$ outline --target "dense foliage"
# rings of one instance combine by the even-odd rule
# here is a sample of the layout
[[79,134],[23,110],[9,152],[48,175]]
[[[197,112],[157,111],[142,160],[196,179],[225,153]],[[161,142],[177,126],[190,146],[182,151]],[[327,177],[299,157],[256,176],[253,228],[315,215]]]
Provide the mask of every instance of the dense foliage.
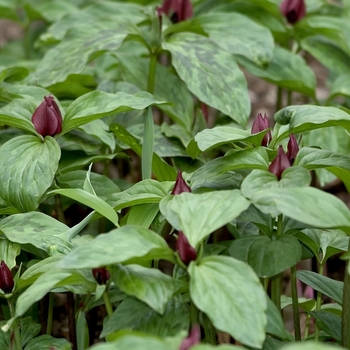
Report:
[[[187,350],[234,349],[333,349],[332,342],[350,350],[350,308],[349,251],[350,210],[340,198],[322,189],[335,181],[350,190],[350,37],[350,1],[303,0],[174,0],[157,1],[29,0],[1,0],[0,16],[23,28],[20,40],[7,42],[0,50],[0,253],[1,349]],[[251,116],[251,103],[243,70],[277,87],[276,114]],[[67,295],[69,339],[51,336],[56,295]],[[316,77],[308,62],[317,59],[328,71],[328,97],[318,97]],[[343,282],[326,276],[327,259],[339,254],[346,262]],[[99,337],[103,344],[92,345],[90,312],[97,309],[103,324]],[[283,310],[292,304],[293,329],[286,329]],[[308,258],[316,262],[314,271],[300,269]],[[285,273],[290,276],[290,293],[282,284]]]

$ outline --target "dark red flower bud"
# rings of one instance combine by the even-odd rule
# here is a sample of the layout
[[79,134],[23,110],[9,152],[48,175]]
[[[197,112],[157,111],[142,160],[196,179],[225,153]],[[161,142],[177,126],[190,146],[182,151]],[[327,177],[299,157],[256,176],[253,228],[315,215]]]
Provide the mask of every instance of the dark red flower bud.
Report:
[[291,166],[293,164],[298,152],[299,152],[299,147],[296,139],[294,135],[292,134],[291,133],[290,138],[288,144],[287,158],[288,157],[290,161]]
[[44,137],[47,136],[53,136],[60,133],[62,130],[62,116],[58,106],[51,94],[50,96],[44,96],[44,101],[40,104],[33,114],[32,119],[31,119],[37,132]]
[[[252,125],[251,132],[253,134],[255,134],[270,128],[269,121],[265,113],[263,118],[262,113],[258,113],[258,116],[254,121]],[[262,141],[261,145],[266,147],[270,142],[272,138],[271,131],[269,130],[265,135]]]
[[12,291],[14,287],[14,282],[13,277],[11,271],[7,265],[3,260],[1,260],[0,267],[0,289],[6,294],[10,294]]
[[200,343],[201,337],[200,331],[200,327],[197,323],[197,325],[194,325],[188,337],[187,337],[181,342],[179,350],[187,350],[191,348],[193,346]]
[[162,6],[157,8],[158,15],[165,14],[170,17],[170,18],[173,23],[177,23],[191,18],[193,14],[193,9],[192,4],[190,0],[164,0],[163,4]]
[[189,243],[186,236],[184,235],[182,231],[178,231],[178,238],[176,244],[176,250],[177,250],[182,261],[185,265],[188,265],[191,261],[196,259],[197,255],[196,251]]
[[208,124],[209,116],[208,105],[202,102],[201,105],[201,110],[206,121]]
[[94,277],[98,283],[98,284],[102,285],[106,284],[110,277],[110,273],[106,268],[102,267],[100,268],[96,268],[92,269],[92,272]]
[[306,8],[304,0],[283,0],[280,6],[280,10],[282,14],[286,17],[287,21],[291,24],[293,24],[297,22],[303,18],[306,14]]
[[291,166],[290,161],[288,157],[284,151],[282,146],[279,146],[278,153],[276,157],[270,165],[269,167],[269,171],[275,175],[280,181],[282,173],[287,169],[287,168]]
[[182,176],[182,173],[179,169],[176,181],[173,189],[171,193],[171,195],[175,195],[180,194],[184,192],[192,192],[190,187],[189,187],[185,181]]

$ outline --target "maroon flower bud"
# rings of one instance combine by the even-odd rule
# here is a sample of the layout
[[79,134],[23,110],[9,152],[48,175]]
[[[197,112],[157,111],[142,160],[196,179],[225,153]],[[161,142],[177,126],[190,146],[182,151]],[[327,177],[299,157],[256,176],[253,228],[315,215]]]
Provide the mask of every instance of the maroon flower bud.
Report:
[[190,0],[164,0],[163,4],[162,6],[157,8],[158,15],[164,14],[168,15],[173,23],[177,23],[191,18],[193,14],[193,9],[192,4]]
[[53,136],[60,133],[62,130],[62,118],[61,113],[52,95],[44,97],[44,101],[40,104],[33,114],[32,119],[31,119],[37,132],[44,137],[47,136]]
[[280,10],[282,14],[286,17],[287,21],[291,24],[293,24],[297,22],[303,18],[306,14],[306,8],[304,0],[283,0],[280,6]]
[[[255,134],[270,128],[269,121],[265,113],[263,118],[262,113],[258,113],[258,116],[254,121],[252,125],[251,132],[253,134]],[[271,131],[268,131],[265,135],[261,143],[261,145],[266,147],[270,142],[272,138]]]
[[92,272],[94,277],[98,283],[98,284],[102,285],[106,284],[110,277],[110,273],[106,268],[102,267],[100,268],[96,268],[92,269]]
[[176,250],[177,250],[182,261],[185,265],[188,265],[191,261],[196,259],[197,255],[196,251],[189,243],[186,236],[184,235],[182,231],[178,231],[178,238],[176,244]]
[[299,147],[296,139],[294,135],[292,134],[291,133],[290,138],[288,144],[287,158],[288,157],[290,161],[291,166],[293,164],[298,152],[299,152]]
[[209,118],[209,116],[208,105],[202,102],[201,103],[201,110],[206,121],[208,124]]
[[269,171],[275,175],[280,181],[282,173],[287,169],[287,168],[291,166],[290,161],[288,157],[284,151],[282,146],[279,146],[278,153],[276,157],[270,165],[269,167]]
[[171,195],[175,195],[180,194],[184,192],[192,192],[190,187],[189,187],[185,181],[182,176],[182,173],[179,169],[176,181],[173,189],[171,193]]
[[7,265],[3,260],[1,260],[0,267],[0,289],[6,294],[10,294],[12,291],[14,287],[14,282],[11,271]]
[[200,343],[201,336],[200,331],[200,327],[197,323],[197,325],[194,325],[188,337],[187,337],[181,342],[179,350],[187,350],[191,348],[193,346]]

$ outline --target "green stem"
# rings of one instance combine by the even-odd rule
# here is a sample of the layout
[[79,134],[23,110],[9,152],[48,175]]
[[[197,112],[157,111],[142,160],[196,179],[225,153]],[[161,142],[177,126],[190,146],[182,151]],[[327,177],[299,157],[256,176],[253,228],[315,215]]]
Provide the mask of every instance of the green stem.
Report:
[[[19,320],[16,319],[13,323],[12,328],[13,328],[15,345],[16,349],[14,350],[20,350],[22,349],[22,345],[20,333],[18,325]],[[11,318],[14,318],[15,316],[15,309],[13,304],[12,299],[7,299],[8,304],[11,316]]]
[[288,106],[292,105],[292,98],[293,92],[290,90],[288,90],[287,99],[287,104]]
[[[281,311],[281,304],[282,284],[282,273],[276,275],[271,278],[271,299],[274,303],[279,311]],[[283,233],[283,214],[279,215],[277,221],[277,225],[276,238],[280,237]]]
[[157,53],[156,55],[153,51],[150,56],[149,72],[148,81],[147,91],[152,94],[154,93],[155,81],[156,72],[157,58]]
[[61,197],[59,194],[57,194],[54,196],[55,202],[55,208],[57,215],[58,220],[63,223],[65,224],[66,222],[65,218],[62,204]]
[[300,319],[299,314],[298,295],[297,291],[296,270],[296,266],[291,267],[291,289],[292,293],[293,311],[294,328],[295,332],[295,340],[297,341],[301,341]]
[[107,290],[103,293],[103,297],[106,309],[108,316],[111,316],[113,314],[113,310]]
[[51,335],[52,330],[53,318],[53,312],[54,300],[53,293],[49,293],[49,301],[48,312],[47,323],[47,327],[46,334]]
[[309,333],[310,321],[311,317],[310,314],[307,314],[306,317],[305,326],[304,339],[307,339]]
[[190,315],[191,325],[192,327],[197,324],[199,324],[199,319],[198,310],[196,306],[195,305],[191,299],[190,304]]
[[[316,311],[320,310],[321,308],[322,294],[319,290],[317,293],[316,306]],[[315,327],[314,340],[316,343],[319,339],[319,328],[317,322],[315,322]],[[317,272],[321,275],[323,275],[323,264],[320,264],[319,268],[319,272]]]
[[[350,349],[350,289],[349,266],[349,260],[347,260],[346,264],[344,280],[343,299],[342,322],[342,346],[347,349]],[[350,243],[349,241],[348,251],[350,251]]]
[[280,111],[278,110],[282,109],[282,103],[283,93],[283,89],[280,87],[278,87],[277,96],[276,107],[276,111]]

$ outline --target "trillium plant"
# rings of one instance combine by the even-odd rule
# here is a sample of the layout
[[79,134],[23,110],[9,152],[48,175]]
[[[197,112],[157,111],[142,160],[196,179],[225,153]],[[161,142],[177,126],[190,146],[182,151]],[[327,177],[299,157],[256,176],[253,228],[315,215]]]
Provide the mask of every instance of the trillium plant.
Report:
[[[316,349],[350,348],[350,253],[349,244],[350,134],[350,1],[298,0],[164,0],[115,0],[1,0],[0,5],[0,25],[17,28],[18,37],[0,43],[0,349],[25,350],[49,349],[64,350],[143,350]],[[263,99],[260,110],[252,112],[252,82],[262,82],[272,90],[273,110],[264,110]],[[325,73],[322,94],[314,68],[315,62]],[[336,262],[337,273],[333,275],[330,262]]]

